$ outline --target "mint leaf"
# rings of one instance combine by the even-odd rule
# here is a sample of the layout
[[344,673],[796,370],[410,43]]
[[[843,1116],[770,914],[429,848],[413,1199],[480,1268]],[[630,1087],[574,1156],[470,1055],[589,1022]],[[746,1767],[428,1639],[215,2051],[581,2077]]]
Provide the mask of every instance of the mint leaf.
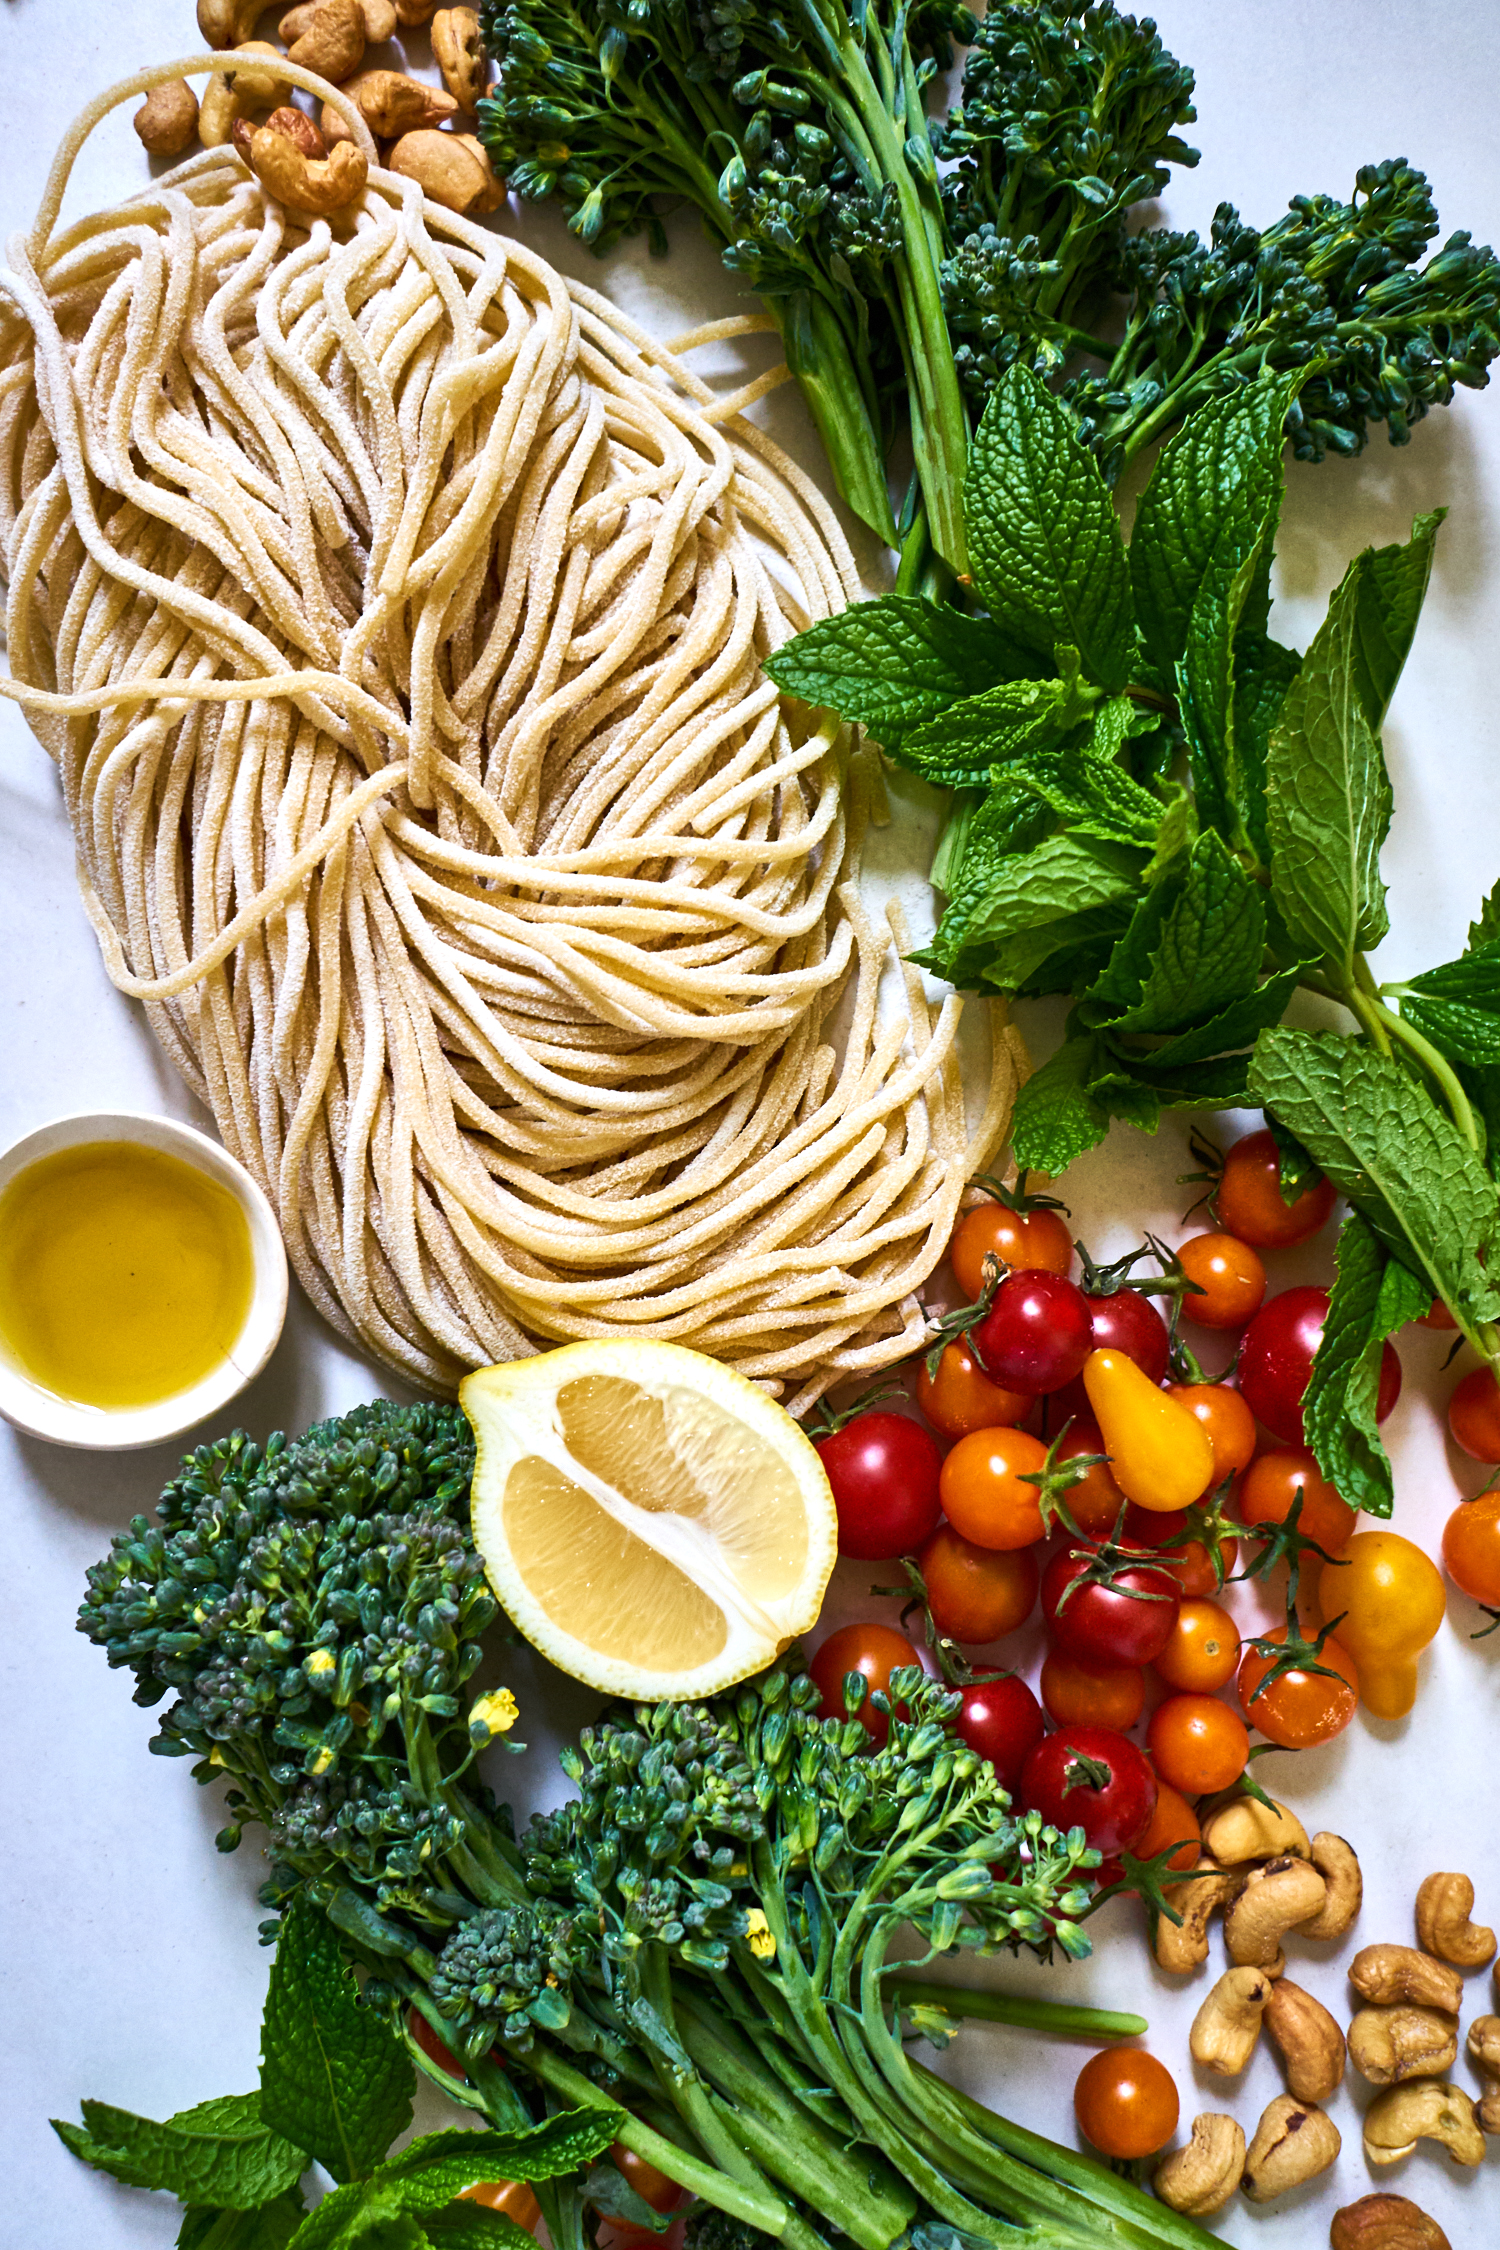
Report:
[[286,2250],[301,2222],[304,2210],[300,2191],[294,2188],[272,2200],[247,2211],[195,2206],[186,2210],[177,2241],[177,2250]]
[[1081,444],[1074,415],[1027,368],[1017,363],[1002,376],[990,397],[970,452],[964,495],[971,566],[975,584],[995,624],[1019,643],[1048,657],[1059,642],[1077,647],[1090,678],[1113,690],[1126,684],[1134,635],[1130,575],[1115,509],[1093,455]]
[[[1177,881],[1161,883],[1142,903],[1109,966],[1114,991],[1139,978],[1135,994],[1107,1020],[1110,1030],[1155,1033],[1180,1031],[1242,999],[1255,988],[1264,949],[1265,917],[1259,886],[1213,831],[1199,836]],[[1090,1008],[1090,1020],[1099,1021],[1101,1014]]]
[[1413,977],[1400,997],[1400,1014],[1452,1059],[1478,1070],[1500,1065],[1500,939],[1479,944],[1456,960]]
[[1353,1211],[1341,1229],[1336,1252],[1336,1277],[1324,1330],[1303,1403],[1304,1432],[1321,1469],[1351,1507],[1389,1517],[1393,1503],[1392,1471],[1375,1420],[1382,1345],[1387,1336],[1428,1309],[1431,1293],[1428,1284],[1388,1254],[1365,1218]]
[[1500,882],[1497,882],[1482,904],[1478,918],[1469,927],[1468,940],[1469,950],[1476,950],[1500,937]]
[[424,2216],[423,2225],[429,2241],[436,2250],[535,2250],[534,2238],[506,2214],[471,2202],[456,2201]]
[[1270,735],[1291,684],[1300,668],[1302,657],[1261,633],[1246,630],[1243,625],[1234,642],[1234,747],[1243,798],[1245,824],[1251,844],[1262,862],[1270,860],[1265,807],[1267,760]]
[[83,2128],[53,2119],[53,2130],[78,2158],[127,2185],[169,2192],[185,2204],[210,2204],[243,2212],[292,2188],[308,2165],[302,2149],[266,2126],[260,2113],[258,2096],[244,2095],[207,2101],[162,2123],[99,2102],[82,2102]]
[[1222,1055],[1226,1050],[1248,1047],[1263,1028],[1279,1023],[1304,976],[1304,965],[1298,964],[1264,981],[1256,989],[1235,1000],[1202,1023],[1165,1040],[1148,1058],[1156,1068],[1176,1068]]
[[1384,761],[1361,699],[1356,662],[1355,635],[1364,557],[1356,561],[1332,598],[1327,616],[1288,691],[1268,746],[1266,820],[1271,849],[1271,894],[1292,941],[1302,953],[1325,956],[1341,979],[1350,980],[1354,955],[1378,942],[1388,927],[1378,858],[1392,815],[1392,795]]
[[[996,989],[1015,990],[1032,979],[1043,964],[1061,945],[1076,943],[1081,935],[1110,933],[1114,914],[1102,924],[1092,920],[1080,931],[1080,918],[1094,910],[1123,908],[1136,888],[1142,853],[1095,839],[1058,833],[1025,854],[997,859],[985,878],[978,902],[959,901],[961,938],[949,944],[953,981],[967,983],[980,975]],[[948,919],[946,915],[933,950],[940,951]]]
[[1256,578],[1257,558],[1251,554],[1234,571],[1209,577],[1200,591],[1189,622],[1186,649],[1175,670],[1181,717],[1188,744],[1200,821],[1217,828],[1237,845],[1249,839],[1253,797],[1238,746],[1236,660],[1240,622]]
[[479,2180],[502,2179],[536,2182],[566,2175],[589,2164],[615,2142],[625,2117],[618,2106],[598,2106],[557,2113],[534,2126],[512,2131],[453,2129],[422,2136],[382,2166],[378,2178],[383,2192],[396,2196],[402,2208],[417,2211],[436,2208]]
[[1098,1062],[1098,1042],[1091,1037],[1069,1038],[1022,1086],[1016,1102],[1012,1122],[1012,1153],[1019,1168],[1056,1175],[1105,1137],[1109,1116],[1087,1093],[1087,1082]]
[[[1129,553],[1130,572],[1142,637],[1161,674],[1169,679],[1188,646],[1189,623],[1200,594],[1208,584],[1223,585],[1247,562],[1269,554],[1281,503],[1283,434],[1286,413],[1304,376],[1260,383],[1211,401],[1189,417],[1163,447],[1137,508]],[[1248,579],[1240,607],[1252,590]]]
[[1290,1131],[1320,1169],[1365,1218],[1391,1257],[1425,1278],[1431,1292],[1468,1320],[1484,1321],[1500,1310],[1500,1291],[1485,1270],[1484,1254],[1493,1255],[1499,1211],[1495,1182],[1449,1118],[1401,1063],[1348,1036],[1310,1033],[1284,1026],[1260,1034],[1250,1072],[1251,1097]]
[[383,2206],[378,2206],[368,2181],[355,2181],[336,2188],[309,2213],[292,2239],[291,2250],[348,2250],[363,2239],[370,2227],[382,2214]]
[[765,660],[764,670],[784,691],[870,728],[878,738],[937,717],[951,705],[1004,681],[1031,677],[1039,668],[1035,652],[1018,648],[993,622],[915,597],[895,594],[849,607],[835,617],[819,620]]
[[361,2000],[355,1977],[343,1960],[335,1931],[318,1909],[298,1893],[282,1917],[262,2027],[261,2111],[267,2123],[316,2157],[340,2183],[369,2173],[410,2121],[414,2071],[398,2034]]
[[1078,723],[1098,696],[1098,690],[1078,687],[1076,682],[1029,680],[1002,684],[952,706],[941,717],[906,732],[888,746],[892,757],[937,785],[964,786],[987,782],[993,767],[1056,743],[1064,732]]
[[1247,1098],[1250,1057],[1249,1051],[1240,1054],[1212,1056],[1187,1065],[1159,1068],[1152,1057],[1129,1057],[1123,1070],[1102,1071],[1090,1084],[1090,1094],[1118,1115],[1131,1114],[1123,1105],[1128,1100],[1151,1112],[1147,1130],[1155,1130],[1157,1108],[1242,1107]]
[[1411,646],[1431,572],[1436,533],[1448,511],[1441,509],[1415,518],[1410,542],[1365,551],[1355,566],[1359,574],[1353,641],[1355,685],[1370,728],[1378,733]]

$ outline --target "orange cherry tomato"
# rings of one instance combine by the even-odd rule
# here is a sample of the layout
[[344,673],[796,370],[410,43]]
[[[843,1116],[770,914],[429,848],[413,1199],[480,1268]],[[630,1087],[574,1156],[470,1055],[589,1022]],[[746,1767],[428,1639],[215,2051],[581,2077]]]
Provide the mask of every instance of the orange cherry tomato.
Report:
[[1230,1234],[1206,1231],[1181,1244],[1177,1256],[1196,1290],[1183,1296],[1183,1314],[1199,1325],[1214,1331],[1236,1330],[1245,1326],[1264,1300],[1266,1285],[1265,1267],[1254,1248]]
[[980,1430],[958,1440],[943,1462],[938,1490],[945,1517],[959,1533],[981,1547],[1014,1549],[1032,1545],[1044,1536],[1038,1488],[1022,1477],[1042,1470],[1047,1452],[1040,1440],[1024,1431],[1005,1427]]
[[1240,1241],[1256,1248],[1292,1246],[1308,1239],[1328,1221],[1336,1197],[1332,1184],[1321,1177],[1288,1205],[1280,1190],[1280,1155],[1272,1132],[1264,1130],[1247,1135],[1228,1150],[1216,1192],[1217,1208],[1223,1227]]
[[[1332,1635],[1325,1641],[1317,1672],[1293,1667],[1263,1687],[1273,1659],[1247,1646],[1238,1671],[1238,1691],[1242,1710],[1249,1724],[1282,1747],[1296,1749],[1315,1746],[1332,1739],[1352,1722],[1359,1700],[1359,1674],[1353,1659]],[[1280,1628],[1265,1637],[1276,1648],[1286,1643],[1286,1628]]]
[[1032,1396],[1012,1391],[991,1381],[980,1366],[966,1340],[960,1339],[944,1347],[935,1378],[928,1377],[925,1361],[920,1365],[916,1385],[917,1404],[932,1426],[946,1436],[958,1438],[983,1428],[1020,1424],[1036,1403]]
[[1418,1324],[1433,1331],[1450,1332],[1457,1330],[1457,1321],[1444,1301],[1435,1297],[1428,1311],[1419,1317]]
[[1091,1723],[1125,1732],[1138,1720],[1144,1707],[1145,1687],[1144,1671],[1138,1666],[1106,1666],[1080,1661],[1054,1649],[1044,1659],[1039,1682],[1042,1706],[1057,1725]]
[[934,1622],[940,1634],[963,1644],[989,1643],[1023,1625],[1035,1606],[1039,1587],[1039,1564],[1031,1547],[999,1551],[967,1540],[949,1524],[940,1524],[917,1553]]
[[1287,1519],[1300,1489],[1302,1499],[1299,1531],[1331,1555],[1340,1552],[1354,1533],[1358,1513],[1346,1504],[1322,1474],[1311,1451],[1301,1448],[1282,1448],[1266,1452],[1253,1461],[1240,1479],[1235,1498],[1237,1514],[1248,1527],[1262,1523],[1282,1524]]
[[1084,2066],[1075,2085],[1075,2113],[1081,2134],[1104,2156],[1120,2160],[1139,2159],[1156,2153],[1176,2130],[1180,2107],[1176,2085],[1166,2068],[1151,2054],[1128,2048],[1110,2048],[1097,2053]]
[[1218,1485],[1226,1476],[1240,1474],[1253,1458],[1256,1441],[1255,1419],[1240,1394],[1221,1382],[1196,1385],[1166,1385],[1166,1392],[1189,1410],[1207,1433],[1213,1453],[1212,1485]]
[[[1105,1462],[1095,1463],[1061,1498],[1079,1531],[1089,1537],[1102,1537],[1113,1529],[1126,1500]],[[1084,1456],[1102,1456],[1106,1451],[1100,1429],[1089,1417],[1075,1417],[1058,1446],[1058,1463]]]
[[[1201,1832],[1198,1816],[1182,1793],[1159,1779],[1156,1807],[1144,1832],[1132,1848],[1133,1856],[1142,1861],[1151,1860],[1171,1846],[1177,1847],[1165,1864],[1167,1874],[1190,1872],[1201,1854]],[[1098,1887],[1102,1890],[1123,1877],[1121,1861],[1111,1859],[1103,1861],[1094,1878]]]
[[1247,1728],[1236,1712],[1210,1694],[1186,1693],[1167,1698],[1154,1712],[1148,1726],[1148,1747],[1159,1776],[1187,1796],[1198,1796],[1230,1787],[1245,1770],[1250,1748]]
[[1500,1608],[1500,1491],[1489,1491],[1460,1504],[1449,1517],[1443,1536],[1442,1559],[1446,1573],[1459,1590],[1481,1605]]
[[1208,1694],[1225,1685],[1237,1669],[1241,1640],[1231,1617],[1215,1600],[1192,1597],[1180,1603],[1171,1638],[1153,1663],[1158,1674],[1169,1687],[1187,1693]]
[[1500,1463],[1500,1386],[1492,1369],[1483,1365],[1464,1376],[1451,1395],[1448,1412],[1450,1431],[1455,1443],[1474,1459],[1487,1464]]
[[[1180,1547],[1164,1553],[1163,1559],[1178,1583],[1184,1598],[1211,1598],[1222,1591],[1222,1580],[1209,1548],[1202,1540],[1187,1539]],[[1238,1556],[1238,1540],[1231,1538],[1220,1538],[1218,1545],[1219,1564],[1226,1579],[1235,1569]]]
[[843,1686],[848,1673],[859,1673],[867,1683],[868,1692],[858,1710],[859,1720],[878,1746],[887,1740],[889,1721],[887,1714],[874,1709],[872,1699],[876,1692],[888,1693],[892,1671],[921,1664],[916,1648],[904,1634],[879,1622],[868,1621],[840,1627],[821,1642],[808,1663],[808,1674],[820,1695],[819,1716],[842,1719],[847,1715]]
[[1074,1252],[1062,1215],[1046,1208],[1015,1214],[997,1200],[989,1200],[964,1214],[949,1242],[949,1263],[961,1290],[970,1301],[977,1299],[985,1283],[984,1259],[992,1253],[1004,1265],[1017,1270],[1040,1270],[1067,1276]]
[[484,2208],[502,2213],[528,2232],[534,2231],[541,2218],[540,2208],[530,2186],[522,2182],[494,2180],[474,2184],[460,2191],[459,2199],[468,2200]]
[[687,2198],[688,2191],[662,2171],[621,2143],[617,2142],[610,2147],[610,2158],[629,2185],[654,2212],[665,2214],[678,2208]]

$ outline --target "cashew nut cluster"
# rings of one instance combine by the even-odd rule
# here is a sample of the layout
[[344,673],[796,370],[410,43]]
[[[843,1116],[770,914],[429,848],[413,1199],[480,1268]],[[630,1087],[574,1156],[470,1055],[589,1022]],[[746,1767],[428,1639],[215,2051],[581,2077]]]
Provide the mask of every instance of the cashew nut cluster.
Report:
[[1487,2082],[1485,2091],[1475,2108],[1476,2121],[1485,2134],[1500,2134],[1500,2016],[1486,2015],[1473,2020],[1467,2035],[1466,2051],[1481,2077]]
[[1415,1914],[1418,1942],[1423,1951],[1463,1970],[1482,1968],[1496,1957],[1497,1943],[1494,1930],[1470,1920],[1475,1900],[1474,1884],[1465,1874],[1437,1872],[1424,1879],[1417,1894]]
[[1322,2110],[1286,2094],[1273,2099],[1264,2112],[1248,2150],[1241,2185],[1251,2202],[1264,2203],[1320,2175],[1334,2164],[1342,2144],[1338,2129]]
[[1286,1977],[1270,1983],[1263,2019],[1267,2032],[1282,2056],[1290,2092],[1302,2103],[1323,2103],[1336,2091],[1344,2075],[1346,2051],[1344,2034],[1335,2018],[1321,2002]]
[[1253,1967],[1236,1967],[1221,1976],[1197,2012],[1190,2033],[1190,2049],[1196,2063],[1220,2076],[1237,2076],[1247,2067],[1255,2048],[1273,1984],[1264,1971]]
[[1403,2197],[1376,2192],[1336,2212],[1330,2226],[1330,2250],[1452,2250],[1443,2229],[1416,2205]]
[[1308,1861],[1284,1855],[1250,1869],[1242,1889],[1225,1912],[1225,1935],[1230,1957],[1236,1964],[1262,1967],[1273,1977],[1279,1976],[1286,1965],[1281,1941],[1285,1934],[1319,1913],[1325,1905],[1328,1890],[1323,1876]]
[[1218,2113],[1204,2113],[1195,2118],[1187,2146],[1166,2156],[1156,2168],[1152,2183],[1157,2197],[1176,2212],[1195,2217],[1210,2217],[1224,2207],[1240,2184],[1246,2160],[1246,2142],[1243,2130],[1234,2118]]
[[1461,2009],[1463,1991],[1462,1980],[1456,1971],[1414,1948],[1393,1944],[1375,1944],[1359,1951],[1348,1970],[1350,1982],[1363,2000],[1383,2005],[1410,2003],[1456,2016]]
[[1388,2086],[1416,2078],[1444,2075],[1456,2062],[1458,2042],[1458,2018],[1437,2009],[1405,2003],[1387,2005],[1373,2004],[1358,2009],[1349,2027],[1348,2050],[1356,2069],[1373,2085]]
[[1386,2166],[1413,2154],[1420,2140],[1429,2139],[1443,2146],[1455,2163],[1468,2168],[1482,2163],[1486,2139],[1476,2120],[1474,2103],[1460,2088],[1436,2078],[1425,2078],[1391,2086],[1374,2100],[1365,2115],[1363,2137],[1365,2154],[1371,2165]]

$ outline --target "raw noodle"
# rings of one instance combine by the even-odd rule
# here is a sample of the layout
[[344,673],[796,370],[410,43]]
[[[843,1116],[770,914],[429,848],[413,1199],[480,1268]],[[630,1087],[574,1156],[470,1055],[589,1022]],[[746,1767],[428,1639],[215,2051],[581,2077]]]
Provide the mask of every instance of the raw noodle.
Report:
[[970,1140],[955,1044],[959,1002],[932,1011],[908,968],[894,1009],[876,1001],[893,934],[862,909],[856,877],[873,768],[828,726],[781,702],[759,663],[783,638],[859,592],[838,524],[816,490],[740,412],[767,379],[720,403],[671,351],[512,241],[444,213],[382,169],[346,220],[296,222],[225,148],[196,155],[125,205],[55,231],[70,158],[105,108],[198,62],[149,71],[96,103],[66,144],[36,231],[13,241],[0,328],[0,520],[13,688],[61,773],[86,903],[115,984],[142,1000],[162,1046],[276,1205],[295,1272],[331,1323],[419,1382],[449,1389],[464,1369],[572,1337],[651,1335],[706,1349],[803,1406],[839,1376],[902,1358],[926,1333],[915,1293],[942,1253],[965,1182],[999,1146],[1017,1079],[1017,1049],[996,1010],[986,1112]]

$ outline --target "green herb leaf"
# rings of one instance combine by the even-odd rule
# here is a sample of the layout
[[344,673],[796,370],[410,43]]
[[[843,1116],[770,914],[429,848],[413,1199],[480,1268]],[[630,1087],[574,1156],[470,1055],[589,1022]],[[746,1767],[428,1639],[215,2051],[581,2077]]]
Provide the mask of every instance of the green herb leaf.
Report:
[[1134,633],[1129,570],[1116,512],[1094,457],[1080,443],[1075,416],[1024,365],[1017,363],[995,385],[971,449],[964,491],[973,580],[995,624],[1021,644],[1049,657],[1059,642],[1077,647],[1090,678],[1113,690],[1126,684]]
[[1477,950],[1500,937],[1500,882],[1497,882],[1482,904],[1478,918],[1470,926],[1468,936],[1469,950]]
[[295,2185],[308,2164],[302,2147],[267,2126],[256,2094],[209,2100],[160,2123],[102,2103],[82,2102],[83,2128],[52,2120],[57,2136],[80,2159],[127,2185],[170,2192],[185,2204],[212,2205],[243,2212],[282,2195]]
[[1177,1068],[1250,1045],[1262,1029],[1280,1022],[1306,970],[1300,963],[1265,980],[1255,990],[1234,1001],[1202,1023],[1170,1038],[1153,1051],[1149,1060],[1158,1068]]
[[362,2002],[354,1975],[343,1960],[335,1932],[322,1913],[299,1892],[282,1917],[262,2028],[261,2110],[266,2122],[315,2156],[340,2183],[368,2175],[409,2121],[415,2077],[405,2049],[394,2029]]
[[1416,517],[1410,541],[1365,551],[1358,561],[1358,592],[1353,639],[1355,686],[1371,730],[1378,733],[1411,646],[1431,572],[1436,533],[1448,511],[1441,509]]
[[1351,1507],[1384,1517],[1391,1514],[1393,1499],[1392,1469],[1379,1434],[1375,1416],[1383,1339],[1428,1309],[1432,1296],[1427,1282],[1388,1254],[1367,1221],[1357,1211],[1350,1214],[1340,1232],[1329,1312],[1304,1399],[1303,1418],[1307,1440],[1322,1470]]
[[785,691],[867,727],[881,740],[941,715],[953,704],[981,693],[1002,681],[1026,679],[1045,667],[1031,648],[1021,650],[992,622],[912,596],[890,594],[815,623],[765,660],[764,670]]
[[1494,1244],[1499,1213],[1495,1183],[1452,1122],[1401,1063],[1354,1038],[1330,1033],[1311,1034],[1283,1026],[1260,1035],[1249,1076],[1252,1097],[1294,1135],[1320,1169],[1366,1219],[1392,1258],[1427,1279],[1431,1292],[1471,1321],[1487,1320],[1500,1310],[1500,1291],[1486,1273],[1484,1255]]
[[304,2208],[300,2191],[294,2188],[273,2200],[246,2211],[196,2206],[187,2208],[177,2240],[177,2250],[286,2250],[302,2221]]
[[1159,882],[1137,908],[1129,930],[1112,956],[1105,986],[1110,995],[1130,993],[1123,1006],[1092,1002],[1084,1006],[1088,1019],[1117,1031],[1157,1033],[1182,1031],[1254,991],[1264,950],[1265,914],[1259,887],[1214,831],[1198,837],[1176,879]]
[[1475,946],[1456,960],[1415,976],[1400,997],[1401,1014],[1452,1059],[1479,1070],[1500,1065],[1500,939]]
[[977,904],[965,897],[955,902],[957,929],[951,935],[946,914],[928,955],[915,957],[950,974],[954,982],[971,988],[981,978],[996,989],[1015,990],[1031,981],[1052,954],[1091,933],[1106,941],[1114,921],[1082,923],[1082,917],[1099,909],[1123,910],[1136,887],[1142,853],[1094,839],[1058,833],[1025,854],[998,859],[986,875]]
[[533,2182],[563,2176],[589,2164],[615,2141],[624,2120],[620,2107],[603,2105],[560,2112],[531,2127],[512,2131],[451,2129],[420,2137],[382,2167],[379,2180],[400,2193],[405,2209],[432,2209],[478,2180],[505,2179]]
[[1108,1128],[1108,1114],[1087,1093],[1087,1083],[1098,1065],[1099,1043],[1092,1037],[1070,1038],[1022,1085],[1012,1118],[1012,1150],[1018,1167],[1055,1175],[1104,1138]]
[[1299,655],[1261,633],[1246,630],[1243,625],[1234,643],[1234,744],[1242,791],[1245,823],[1250,842],[1263,863],[1271,858],[1265,811],[1267,760],[1270,735],[1302,660]]
[[468,2201],[455,2201],[425,2216],[423,2224],[430,2243],[438,2250],[535,2250],[534,2238],[506,2214]]
[[325,2197],[307,2216],[292,2239],[291,2250],[355,2250],[356,2244],[364,2250],[374,2250],[378,2231],[400,2215],[368,2181],[360,2180],[342,2185]]
[[1006,682],[952,706],[939,718],[914,728],[888,744],[892,757],[937,785],[966,786],[987,782],[992,768],[1055,744],[1086,715],[1100,691],[1071,680]]

